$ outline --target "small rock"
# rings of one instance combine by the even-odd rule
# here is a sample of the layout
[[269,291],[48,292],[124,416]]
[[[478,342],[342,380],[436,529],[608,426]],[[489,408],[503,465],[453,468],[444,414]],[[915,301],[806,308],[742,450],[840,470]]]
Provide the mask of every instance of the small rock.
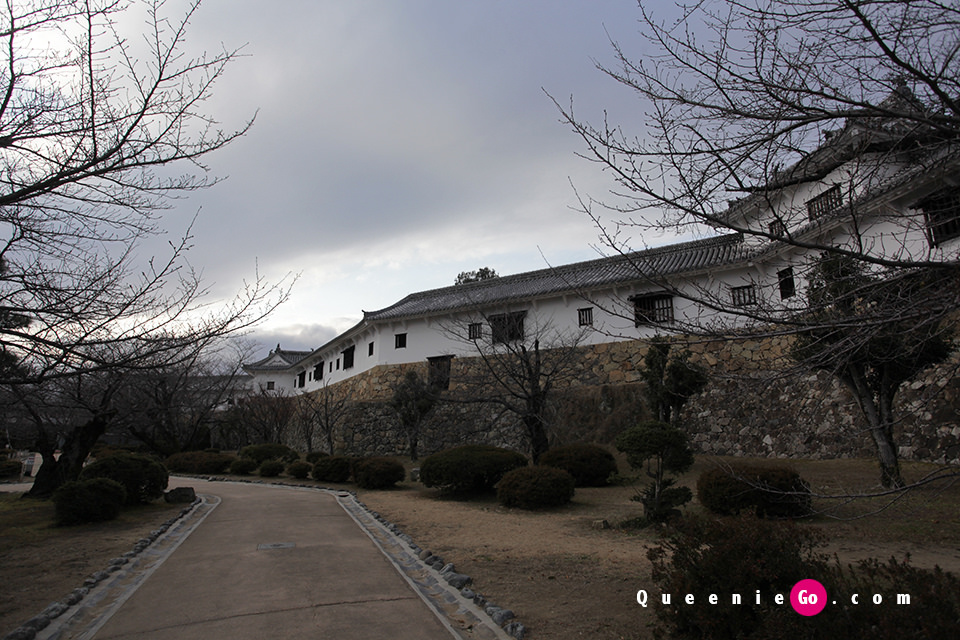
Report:
[[172,504],[192,503],[196,498],[195,490],[191,487],[178,487],[164,493],[164,498],[165,502]]
[[471,583],[472,583],[472,579],[468,576],[460,573],[451,572],[444,575],[445,580],[452,586],[457,589],[461,589]]
[[515,621],[509,623],[503,627],[505,632],[512,637],[518,640],[522,640],[524,638],[526,630],[524,625],[520,621]]

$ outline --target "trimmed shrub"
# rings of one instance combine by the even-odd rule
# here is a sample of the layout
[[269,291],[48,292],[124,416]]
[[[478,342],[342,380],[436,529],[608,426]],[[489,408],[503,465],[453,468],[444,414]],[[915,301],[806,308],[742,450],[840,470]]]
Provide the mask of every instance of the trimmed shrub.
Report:
[[107,478],[120,483],[126,491],[125,504],[130,505],[150,502],[162,497],[168,483],[169,474],[164,466],[156,460],[144,455],[128,453],[119,453],[100,459],[84,468],[80,475],[80,479]]
[[402,464],[393,458],[380,457],[363,458],[355,464],[354,479],[360,488],[367,489],[384,489],[392,486],[401,481],[405,478],[405,470]]
[[164,466],[172,473],[216,474],[225,472],[235,458],[231,455],[217,452],[201,451],[190,451],[173,454],[164,461]]
[[284,470],[286,465],[281,460],[266,460],[260,464],[258,472],[261,477],[278,477]]
[[269,460],[279,459],[287,463],[295,462],[299,459],[299,455],[296,451],[285,445],[272,443],[264,443],[266,444],[249,445],[242,448],[239,452],[239,457],[245,457],[254,459],[259,463]]
[[310,473],[313,467],[313,465],[308,462],[302,461],[296,461],[287,466],[286,473],[292,477],[298,479],[305,479]]
[[351,473],[351,458],[343,456],[330,456],[319,459],[313,468],[313,476],[315,480],[327,482],[343,483],[349,480]]
[[497,485],[497,494],[500,504],[509,507],[517,507],[530,510],[560,506],[569,503],[574,494],[575,481],[572,475],[563,469],[548,466],[519,467],[506,473]]
[[320,459],[324,457],[328,457],[329,454],[321,451],[311,451],[306,454],[305,460],[312,465],[316,464]]
[[55,518],[57,526],[66,526],[90,522],[99,522],[114,519],[118,516],[126,500],[126,491],[119,482],[101,477],[84,480],[73,481],[65,483],[54,492],[53,497],[55,508]]
[[644,508],[644,519],[649,523],[660,522],[680,514],[679,508],[692,499],[692,491],[685,487],[674,487],[677,478],[669,477],[667,473],[681,473],[689,469],[694,463],[694,456],[685,433],[671,424],[657,421],[645,421],[619,434],[616,439],[616,448],[627,455],[628,464],[635,470],[645,469],[646,474],[654,480],[633,499],[642,503]]
[[253,473],[258,468],[259,464],[257,461],[251,458],[239,457],[232,461],[229,468],[231,474],[236,475],[247,475]]
[[5,459],[0,461],[0,478],[18,478],[22,470],[23,465],[19,460]]
[[727,468],[709,469],[701,474],[697,483],[698,500],[708,509],[722,515],[738,514],[745,509],[753,508],[757,516],[780,518],[800,517],[810,513],[812,500],[808,483],[803,480],[797,472],[787,467],[771,465],[735,464]]
[[426,487],[436,487],[446,492],[455,493],[465,493],[485,491],[492,491],[495,486],[506,473],[514,469],[527,466],[526,456],[514,451],[487,445],[467,445],[435,453],[423,460],[420,469],[420,480]]
[[599,446],[591,444],[571,444],[549,450],[540,457],[539,464],[562,469],[568,472],[574,479],[576,487],[590,487],[607,486],[610,476],[618,472],[616,462],[611,453]]

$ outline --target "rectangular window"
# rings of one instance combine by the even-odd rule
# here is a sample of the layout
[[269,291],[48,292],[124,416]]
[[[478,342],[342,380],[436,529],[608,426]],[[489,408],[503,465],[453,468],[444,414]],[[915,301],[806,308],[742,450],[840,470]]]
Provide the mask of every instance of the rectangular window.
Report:
[[402,349],[406,348],[407,344],[407,333],[401,333],[399,334],[395,334],[395,349]]
[[811,220],[815,220],[840,208],[843,204],[842,194],[840,185],[837,184],[823,192],[817,196],[806,202],[809,218]]
[[593,308],[591,307],[589,308],[578,309],[578,324],[582,327],[589,326],[593,326]]
[[512,342],[522,340],[524,336],[524,320],[526,311],[498,315],[490,317],[491,335],[493,344]]
[[372,357],[374,353],[374,342],[370,342],[368,345],[368,357]]
[[635,322],[636,326],[655,324],[661,324],[672,323],[674,320],[673,295],[662,294],[635,296],[631,298],[634,305]]
[[324,362],[321,362],[317,364],[314,370],[313,376],[315,380],[322,380],[324,373]]
[[928,197],[914,208],[921,209],[924,213],[930,245],[934,247],[960,236],[960,189],[955,188],[951,190],[943,190]]
[[796,288],[792,266],[777,272],[780,294],[781,300],[785,300],[792,297],[796,294]]
[[468,326],[468,339],[473,340],[477,340],[481,339],[483,334],[482,327],[482,323],[470,323]]
[[306,378],[306,371],[304,371],[299,373],[296,379],[295,383],[295,387],[299,388],[303,388],[305,386]]
[[266,390],[271,391],[275,389],[275,382],[273,381],[268,381],[266,384]]
[[343,369],[349,369],[354,366],[355,350],[355,346],[351,346],[346,349],[342,352],[343,360]]
[[731,287],[731,296],[733,306],[740,307],[755,305],[757,301],[756,294],[756,290],[755,285],[751,284],[746,286]]
[[768,229],[770,236],[778,238],[782,238],[786,236],[786,227],[783,221],[779,220],[775,220],[769,224]]
[[451,364],[453,356],[447,355],[427,358],[428,362],[428,383],[434,390],[445,390],[449,389],[451,370]]

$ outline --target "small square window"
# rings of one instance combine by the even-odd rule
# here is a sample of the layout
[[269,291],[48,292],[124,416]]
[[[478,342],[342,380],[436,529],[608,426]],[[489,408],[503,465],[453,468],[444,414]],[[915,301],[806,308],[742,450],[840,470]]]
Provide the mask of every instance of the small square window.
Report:
[[399,334],[395,334],[395,349],[401,349],[406,348],[407,344],[407,333],[401,333]]
[[752,284],[743,286],[731,287],[732,306],[741,307],[755,305],[757,301],[756,292],[756,287]]
[[636,296],[630,299],[634,303],[635,325],[638,327],[642,325],[671,323],[674,321],[673,296],[668,294],[654,294],[652,295]]
[[271,391],[275,389],[275,382],[273,381],[268,381],[266,384],[266,390]]
[[593,326],[593,307],[588,308],[578,309],[578,322],[579,326],[583,327],[588,326]]
[[524,319],[527,312],[513,312],[513,313],[497,315],[489,318],[491,329],[492,342],[496,344],[512,342],[524,339]]
[[468,326],[468,339],[473,340],[477,340],[481,339],[483,334],[482,327],[482,323],[470,323]]

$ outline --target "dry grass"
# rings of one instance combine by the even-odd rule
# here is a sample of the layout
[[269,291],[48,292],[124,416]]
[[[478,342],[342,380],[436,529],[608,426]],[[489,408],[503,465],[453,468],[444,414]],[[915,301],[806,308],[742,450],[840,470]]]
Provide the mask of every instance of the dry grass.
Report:
[[[651,587],[645,550],[656,541],[657,529],[621,530],[614,525],[639,515],[642,507],[629,499],[637,491],[631,486],[578,489],[573,502],[566,507],[538,512],[502,508],[493,497],[464,501],[453,500],[416,483],[406,482],[391,490],[359,492],[361,500],[409,533],[417,543],[456,564],[457,570],[473,577],[476,589],[498,604],[511,608],[530,629],[529,638],[648,638],[652,612],[635,603],[636,590]],[[162,504],[125,512],[118,521],[60,529],[52,526],[52,504],[0,495],[0,581],[23,586],[0,602],[0,632],[8,631],[81,583],[84,577],[101,568],[170,516],[170,508]],[[845,561],[910,554],[914,565],[928,567],[936,565],[960,574],[960,483],[955,478],[914,490],[898,498],[866,498],[851,502],[819,498],[814,501],[820,513],[802,524],[823,530],[831,541],[828,549]],[[784,461],[808,480],[815,492],[861,494],[879,489],[876,463],[868,460],[835,460],[827,461]],[[680,481],[693,488],[701,471],[730,459],[702,457]],[[905,477],[915,480],[932,470],[932,465],[905,463]],[[695,502],[687,507],[688,514],[704,512]],[[598,528],[604,519],[614,527]],[[274,481],[302,482],[280,477]],[[627,469],[621,457],[620,469]]]

